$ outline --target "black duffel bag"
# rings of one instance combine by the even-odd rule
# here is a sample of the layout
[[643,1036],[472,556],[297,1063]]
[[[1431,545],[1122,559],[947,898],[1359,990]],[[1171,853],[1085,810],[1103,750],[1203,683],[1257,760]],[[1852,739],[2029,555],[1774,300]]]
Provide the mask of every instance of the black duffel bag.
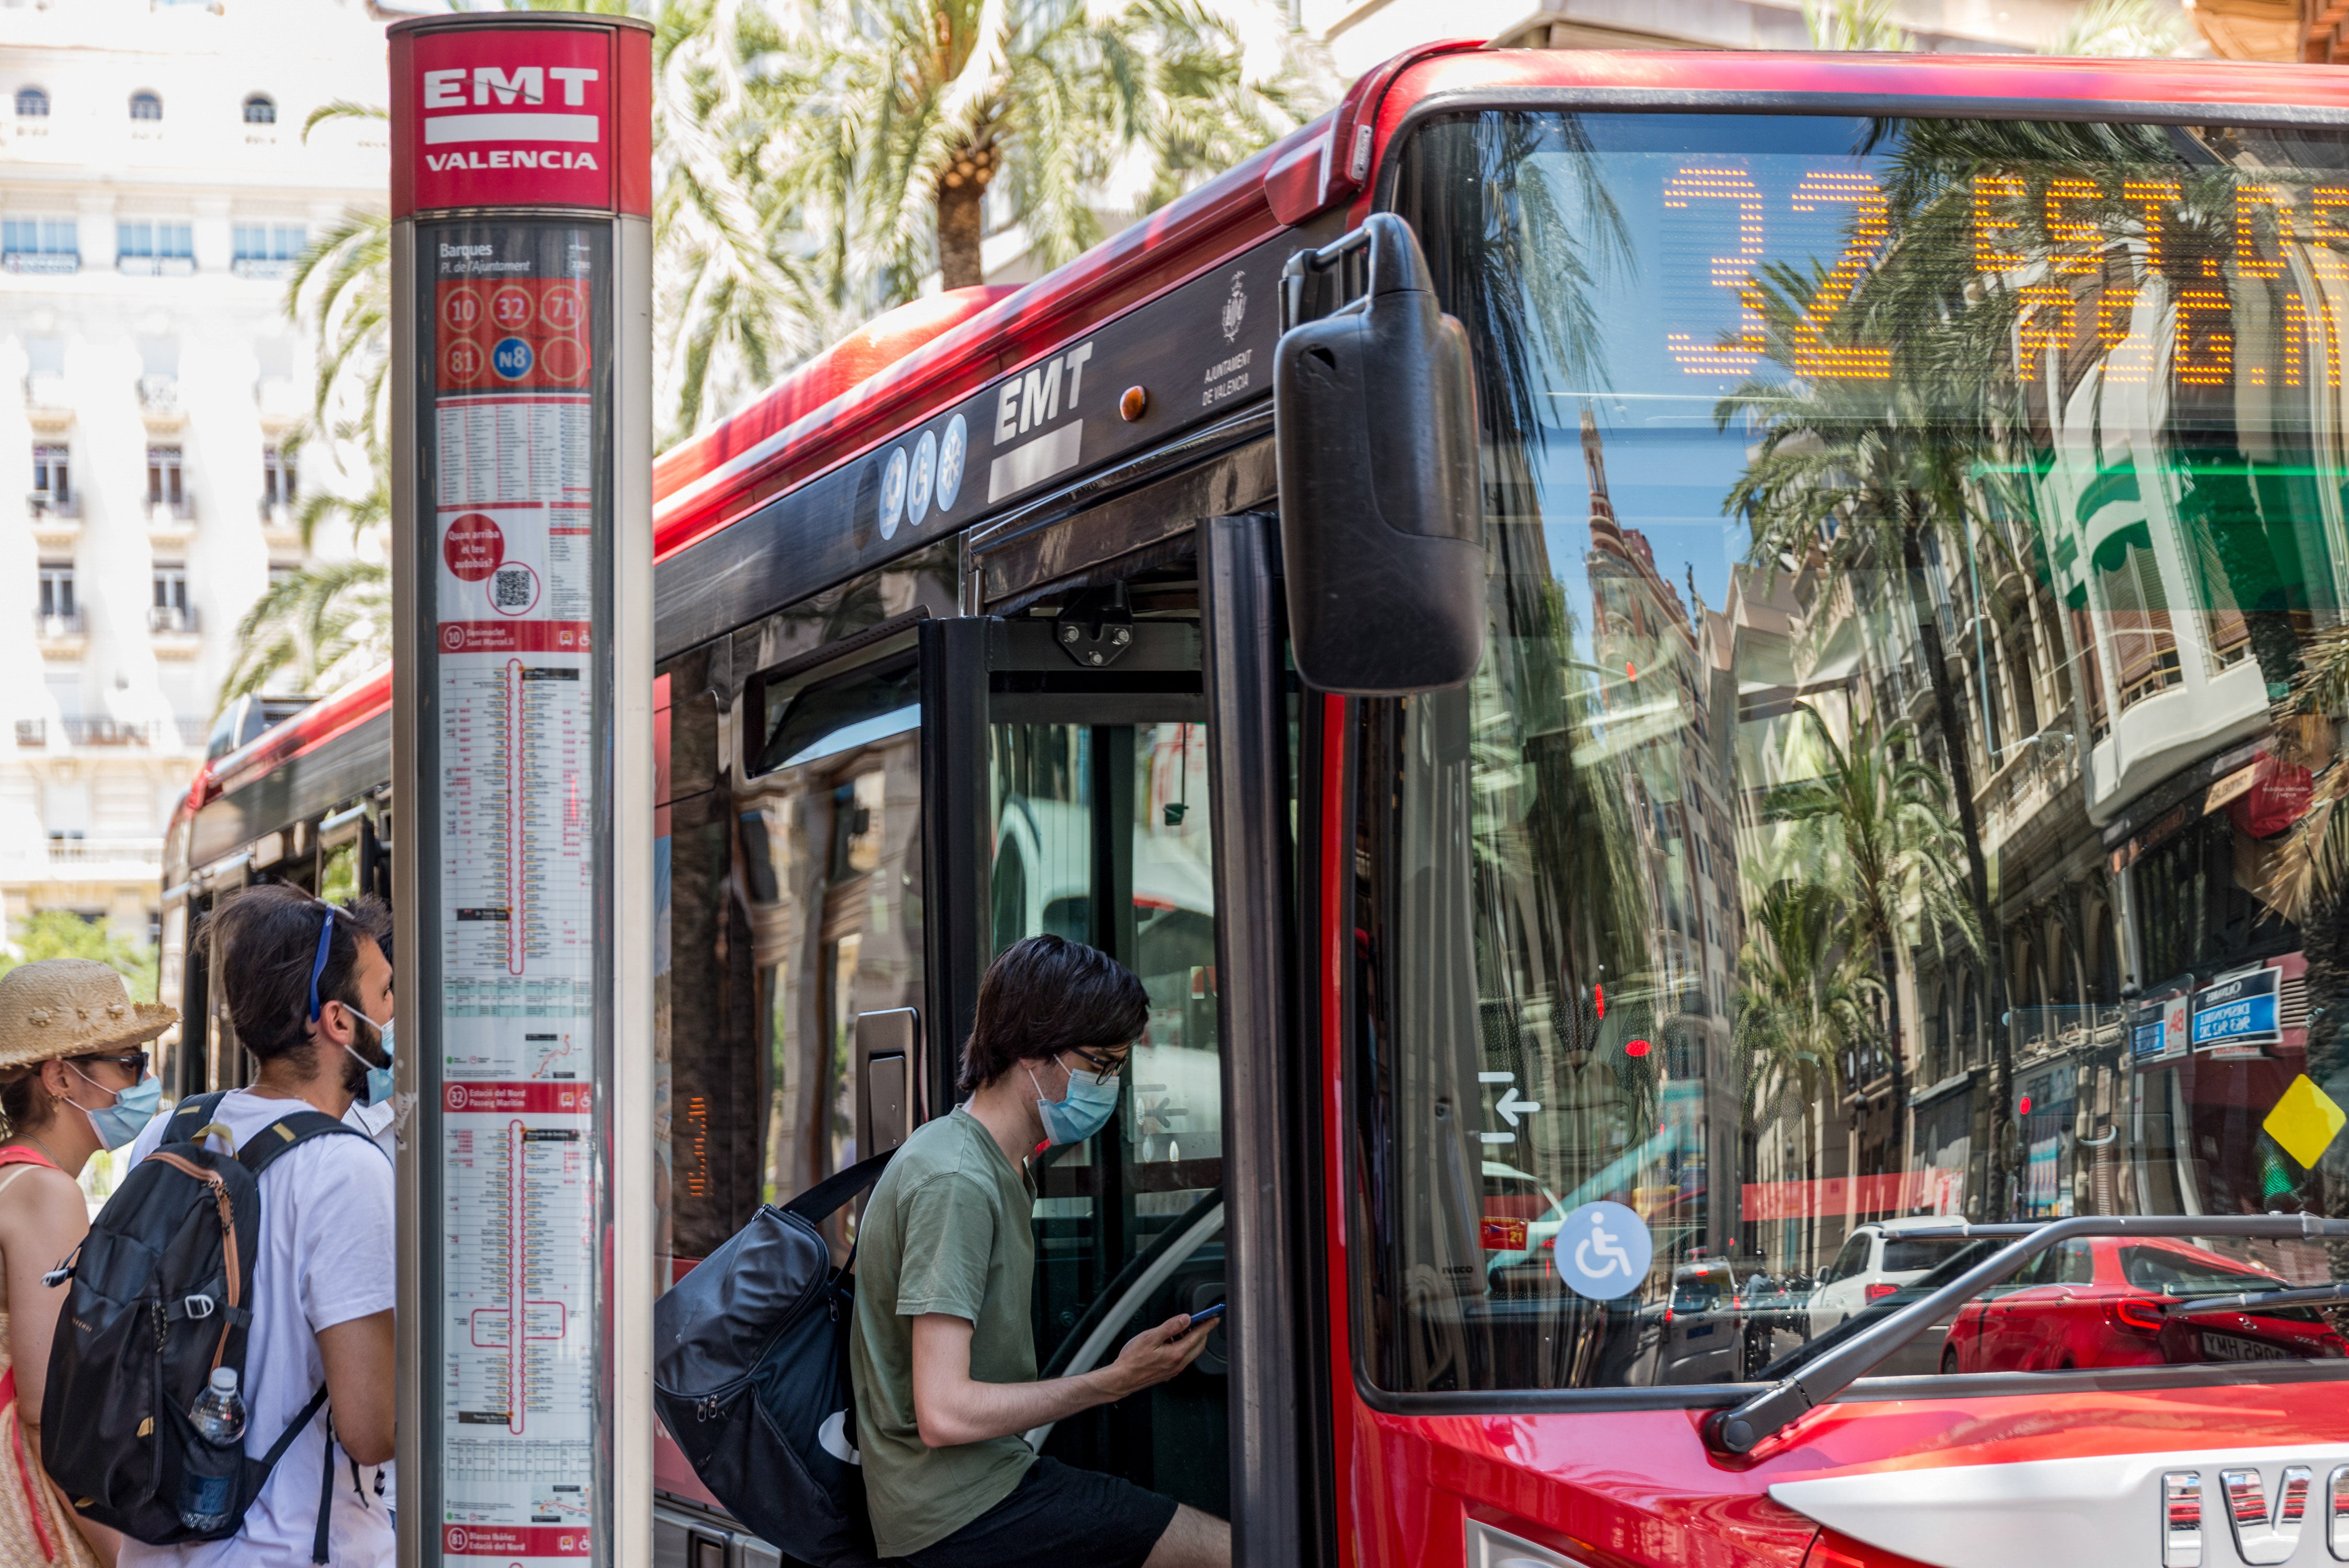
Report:
[[848,1346],[854,1318],[853,1263],[835,1269],[818,1225],[877,1179],[891,1155],[885,1152],[851,1166],[782,1205],[764,1204],[750,1222],[660,1298],[655,1308],[655,1403],[660,1418],[705,1485],[735,1518],[783,1552],[818,1568],[865,1568],[876,1562],[854,1441],[855,1420]]

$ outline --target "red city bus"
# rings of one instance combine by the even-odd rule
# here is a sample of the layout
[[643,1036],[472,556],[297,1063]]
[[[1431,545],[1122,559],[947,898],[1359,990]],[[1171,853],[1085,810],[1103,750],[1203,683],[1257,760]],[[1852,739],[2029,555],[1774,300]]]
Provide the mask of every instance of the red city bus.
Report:
[[[1093,941],[1136,969],[1154,1004],[1115,1125],[1036,1171],[1034,1325],[1048,1372],[1090,1367],[1137,1325],[1230,1295],[1229,1335],[1183,1378],[1035,1440],[1229,1518],[1252,1564],[2299,1565],[2349,1559],[2349,1248],[2338,794],[2349,523],[2340,331],[2349,306],[2349,87],[2323,68],[2168,63],[1423,49],[1363,77],[1334,113],[1016,294],[946,296],[887,317],[658,465],[659,1200],[672,1277],[748,1218],[948,1107],[956,1047],[988,954],[1038,930]],[[180,962],[191,920],[253,880],[387,890],[388,678],[378,676],[241,743],[207,765],[168,841],[165,978],[189,1021],[165,1068],[175,1094],[239,1078],[213,977]],[[1337,472],[1290,398],[1370,364],[1280,336],[1287,322],[1377,325],[1423,267],[1472,365],[1481,575],[1464,600],[1397,563],[1443,532],[1388,478],[1466,402],[1437,377],[1348,382],[1368,458]],[[730,1527],[664,1449],[663,1561],[776,1561]],[[1476,662],[1464,684],[1368,696],[1365,672],[1449,638]],[[1308,569],[1379,573],[1375,595],[1299,595]],[[1401,219],[1365,280],[1350,242],[1381,213]]]

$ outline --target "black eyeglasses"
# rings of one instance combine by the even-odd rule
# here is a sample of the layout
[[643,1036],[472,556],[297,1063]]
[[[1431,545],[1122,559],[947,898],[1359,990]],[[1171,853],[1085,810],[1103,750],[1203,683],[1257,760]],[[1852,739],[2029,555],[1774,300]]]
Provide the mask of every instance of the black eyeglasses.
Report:
[[1090,1069],[1098,1073],[1114,1073],[1122,1069],[1131,1054],[1131,1046],[1114,1047],[1114,1054],[1107,1055],[1085,1047],[1073,1047],[1066,1054],[1074,1055],[1086,1063]]

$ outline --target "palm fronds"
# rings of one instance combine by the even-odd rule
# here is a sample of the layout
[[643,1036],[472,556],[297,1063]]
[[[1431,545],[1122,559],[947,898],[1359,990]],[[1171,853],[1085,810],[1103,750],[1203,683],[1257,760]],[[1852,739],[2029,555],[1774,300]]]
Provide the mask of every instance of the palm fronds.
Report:
[[236,655],[223,681],[222,703],[273,686],[315,691],[331,678],[358,674],[358,665],[374,664],[388,649],[390,626],[388,570],[367,561],[345,561],[305,566],[279,577],[239,622],[235,635]]

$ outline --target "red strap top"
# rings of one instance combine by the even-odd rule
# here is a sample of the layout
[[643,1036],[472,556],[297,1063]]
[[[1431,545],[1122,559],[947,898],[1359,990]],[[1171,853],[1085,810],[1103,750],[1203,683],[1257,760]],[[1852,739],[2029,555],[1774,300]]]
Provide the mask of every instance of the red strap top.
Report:
[[19,1164],[37,1165],[53,1170],[60,1170],[52,1160],[36,1149],[21,1145],[0,1146],[0,1168]]

